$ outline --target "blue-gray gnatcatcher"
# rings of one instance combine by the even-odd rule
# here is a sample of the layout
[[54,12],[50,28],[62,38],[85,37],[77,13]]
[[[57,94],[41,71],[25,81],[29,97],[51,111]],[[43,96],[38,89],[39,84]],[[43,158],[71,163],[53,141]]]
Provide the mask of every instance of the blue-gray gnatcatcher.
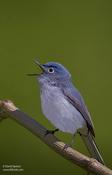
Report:
[[37,65],[41,68],[42,72],[39,74],[29,74],[32,75],[36,75],[40,85],[41,93],[41,101],[42,109],[43,113],[50,122],[57,128],[61,131],[73,134],[78,133],[79,133],[92,157],[96,158],[97,160],[103,164],[104,164],[103,158],[102,157],[96,144],[94,139],[95,135],[94,131],[94,127],[89,113],[82,97],[78,91],[73,85],[71,80],[71,76],[67,69],[62,65],[58,63],[54,62],[49,62],[45,64],[41,64],[37,61],[35,61]]

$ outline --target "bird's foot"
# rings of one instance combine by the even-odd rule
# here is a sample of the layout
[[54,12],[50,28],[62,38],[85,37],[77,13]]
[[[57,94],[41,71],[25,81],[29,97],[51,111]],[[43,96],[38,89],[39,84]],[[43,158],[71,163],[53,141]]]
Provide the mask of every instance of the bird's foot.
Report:
[[57,128],[53,130],[47,130],[45,134],[45,136],[49,134],[56,134],[54,133],[60,130]]
[[71,144],[65,144],[63,148],[63,151],[66,151],[67,149],[67,148],[71,147]]

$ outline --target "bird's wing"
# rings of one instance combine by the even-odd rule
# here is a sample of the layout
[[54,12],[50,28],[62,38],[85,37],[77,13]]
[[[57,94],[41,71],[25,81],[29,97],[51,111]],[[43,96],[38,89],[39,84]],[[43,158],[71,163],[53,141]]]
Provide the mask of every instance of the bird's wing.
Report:
[[71,83],[71,86],[62,88],[64,90],[62,90],[65,96],[70,103],[79,111],[85,120],[87,124],[87,126],[92,135],[95,136],[93,123],[92,121],[89,113],[82,97],[78,91],[79,90],[75,89],[75,88]]

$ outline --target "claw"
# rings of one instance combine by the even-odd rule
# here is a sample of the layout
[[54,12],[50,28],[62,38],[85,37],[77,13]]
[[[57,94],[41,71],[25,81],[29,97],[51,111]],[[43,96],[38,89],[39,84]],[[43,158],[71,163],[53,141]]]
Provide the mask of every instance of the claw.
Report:
[[67,148],[72,146],[69,144],[65,144],[63,148],[63,151],[66,151]]

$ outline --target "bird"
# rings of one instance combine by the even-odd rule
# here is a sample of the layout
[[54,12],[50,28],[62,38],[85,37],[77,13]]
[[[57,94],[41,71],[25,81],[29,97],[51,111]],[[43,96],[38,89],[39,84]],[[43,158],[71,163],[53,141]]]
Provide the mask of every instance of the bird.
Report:
[[[36,76],[38,83],[39,81],[40,89],[41,103],[42,111],[45,116],[52,124],[56,129],[52,131],[51,132],[52,134],[59,130],[65,133],[69,133],[73,135],[77,134],[78,133],[81,137],[85,144],[91,156],[92,157],[96,159],[101,163],[104,164],[104,161],[99,150],[97,145],[95,141],[95,137],[94,126],[89,112],[86,106],[83,98],[77,88],[73,85],[71,75],[69,71],[62,64],[55,62],[50,62],[43,64],[42,64],[37,60],[35,60],[35,63],[40,67],[41,71],[40,73],[28,74],[31,76]],[[49,130],[48,133],[50,133],[50,132]]]

